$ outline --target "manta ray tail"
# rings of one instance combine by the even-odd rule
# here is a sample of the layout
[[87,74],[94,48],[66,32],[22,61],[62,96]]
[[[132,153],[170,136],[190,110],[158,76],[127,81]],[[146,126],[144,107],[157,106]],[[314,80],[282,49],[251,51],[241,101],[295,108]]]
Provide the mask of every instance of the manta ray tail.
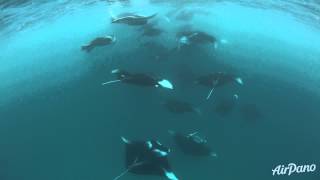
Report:
[[102,85],[106,85],[115,83],[120,82],[123,80],[118,80],[120,79],[116,80],[109,81],[102,83]]
[[206,99],[207,100],[210,98],[214,90],[214,86],[209,92],[209,93]]
[[119,179],[130,171],[131,168],[129,168],[124,171],[119,175],[112,180],[118,180]]
[[198,134],[197,130],[196,132],[191,133],[187,136],[190,137],[191,137],[197,134]]
[[118,180],[119,179],[126,174],[133,168],[137,166],[139,166],[145,163],[143,162],[138,162],[138,158],[136,158],[132,165],[131,165],[124,171],[119,175],[112,180]]
[[157,16],[158,13],[155,13],[147,17],[147,19],[150,19],[156,16]]

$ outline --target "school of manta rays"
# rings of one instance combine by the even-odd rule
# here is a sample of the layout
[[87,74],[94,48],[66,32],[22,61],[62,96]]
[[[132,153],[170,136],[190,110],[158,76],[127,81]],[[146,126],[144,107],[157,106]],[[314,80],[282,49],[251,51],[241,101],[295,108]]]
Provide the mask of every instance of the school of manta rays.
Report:
[[[147,140],[131,140],[124,137],[120,138],[125,145],[125,165],[126,169],[118,176],[113,179],[116,180],[128,173],[132,173],[138,175],[149,175],[160,176],[172,180],[177,180],[178,178],[173,171],[168,158],[170,153],[170,149],[158,141],[153,139]],[[159,88],[166,89],[171,92],[175,87],[169,79],[155,77],[144,73],[136,73],[126,69],[117,68],[112,70],[111,73],[114,77],[114,79],[106,82],[102,82],[102,87],[116,83],[123,83],[129,86],[132,85],[144,87]],[[218,156],[207,143],[207,140],[201,137],[199,132],[193,132],[186,134],[169,130],[168,133],[173,139],[178,149],[186,155],[217,158]],[[204,100],[209,100],[214,93],[215,89],[228,84],[241,87],[240,86],[244,85],[242,78],[233,74],[225,72],[213,72],[199,77],[195,80],[195,84],[207,88],[208,92]],[[152,25],[150,21],[157,17],[157,13],[147,16],[134,13],[125,13],[112,17],[111,24],[123,24],[123,26],[135,26],[142,27],[143,35],[150,36],[155,36],[161,34],[162,30]],[[211,45],[215,47],[217,40],[214,36],[200,30],[184,30],[176,33],[177,45],[171,52],[179,53],[179,50],[186,47]],[[199,110],[189,103],[176,99],[169,99],[163,105],[169,112],[178,114],[189,113],[199,113]],[[81,50],[86,53],[91,53],[96,47],[109,46],[117,42],[117,38],[113,35],[107,35],[103,37],[97,37],[87,44],[82,46]],[[224,112],[231,103],[225,103],[218,107]],[[235,93],[232,98],[236,102],[239,97]],[[250,107],[243,110],[250,111]]]

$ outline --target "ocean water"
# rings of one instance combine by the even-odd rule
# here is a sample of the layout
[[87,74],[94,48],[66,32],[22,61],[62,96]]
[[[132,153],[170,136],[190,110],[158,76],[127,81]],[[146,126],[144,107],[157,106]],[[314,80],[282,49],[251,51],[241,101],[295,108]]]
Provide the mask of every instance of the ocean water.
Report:
[[[264,0],[258,1],[248,0],[186,1],[152,0],[104,1],[100,0],[12,1],[1,0],[0,5],[0,153],[0,180],[111,180],[125,170],[125,149],[120,137],[136,140],[156,139],[172,149],[169,161],[176,176],[183,180],[273,180],[316,180],[320,178],[319,170],[320,162],[320,72],[320,3],[315,0]],[[131,72],[140,72],[168,79],[174,84],[174,90],[141,87],[123,83],[117,83],[102,87],[101,83],[116,78],[109,72],[115,68],[125,69]],[[173,141],[167,130],[189,133],[197,131],[208,140],[208,144],[218,153],[218,158],[189,156],[181,152]],[[143,15],[158,14],[149,21],[164,31],[161,35],[152,37],[141,36],[142,27],[110,23],[111,16],[126,12],[132,12]],[[230,85],[216,89],[210,99],[205,100],[209,90],[194,83],[195,78],[213,72],[225,72],[239,75],[244,81],[244,86]],[[217,46],[205,44],[169,51],[177,47],[176,32],[189,29],[203,31],[217,38]],[[316,172],[273,176],[272,169],[279,165],[288,165],[288,163],[303,165],[317,164]],[[163,104],[169,97],[192,103],[201,113],[174,114],[166,109]],[[81,50],[81,46],[99,36],[113,35],[118,39],[114,45],[94,48],[89,54]],[[235,95],[239,96],[234,105],[223,112],[217,110],[217,106]],[[153,179],[166,179],[162,177],[128,174],[120,178],[124,180]]]

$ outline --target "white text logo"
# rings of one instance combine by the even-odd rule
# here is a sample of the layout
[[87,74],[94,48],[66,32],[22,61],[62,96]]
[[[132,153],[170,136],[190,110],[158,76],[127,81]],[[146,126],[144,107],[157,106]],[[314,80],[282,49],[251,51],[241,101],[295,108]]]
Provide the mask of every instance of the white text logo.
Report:
[[277,166],[272,170],[273,176],[278,175],[287,175],[289,176],[295,173],[297,174],[304,173],[308,173],[315,172],[316,170],[316,164],[306,165],[296,165],[295,163],[291,163],[286,166],[284,165],[279,165]]

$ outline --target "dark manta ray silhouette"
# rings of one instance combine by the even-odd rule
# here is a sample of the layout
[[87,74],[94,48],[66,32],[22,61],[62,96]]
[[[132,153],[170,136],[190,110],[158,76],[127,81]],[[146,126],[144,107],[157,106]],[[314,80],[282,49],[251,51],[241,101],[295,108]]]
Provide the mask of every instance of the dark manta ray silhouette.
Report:
[[128,71],[116,69],[111,72],[111,73],[116,75],[117,77],[117,79],[112,81],[107,81],[109,82],[102,83],[102,85],[105,85],[113,83],[120,82],[137,85],[139,86],[152,87],[161,87],[169,89],[173,89],[173,85],[168,80],[164,79],[160,79],[152,77],[146,74],[140,73],[129,73]]
[[137,26],[146,25],[149,21],[149,20],[153,18],[158,14],[156,13],[154,14],[149,16],[145,16],[133,14],[127,16],[117,17],[112,17],[111,23],[125,24],[133,26]]
[[191,31],[187,30],[189,31],[184,31],[178,32],[176,36],[178,40],[179,43],[178,48],[185,45],[202,44],[206,44],[210,43],[216,45],[217,39],[213,36],[204,32],[200,31]]
[[85,45],[84,44],[81,48],[81,50],[88,52],[89,52],[95,48],[100,46],[104,46],[112,44],[116,42],[116,37],[114,36],[106,36],[104,37],[98,37],[92,40],[89,44]]
[[207,141],[204,139],[198,136],[197,137],[198,132],[196,132],[189,134],[185,135],[181,133],[176,132],[169,130],[169,133],[172,135],[175,142],[182,152],[189,155],[198,156],[208,156],[217,157],[217,154],[214,152],[212,150],[207,144]]
[[167,99],[169,100],[165,101],[164,105],[168,111],[173,112],[171,113],[181,114],[191,112],[195,112],[201,114],[200,110],[194,107],[189,103],[184,101],[182,101],[175,99]]
[[170,153],[170,149],[164,146],[159,142],[154,140],[146,141],[130,141],[122,137],[122,140],[125,144],[125,165],[127,169],[113,180],[117,180],[128,172],[135,174],[142,175],[152,175],[165,177],[171,180],[178,180],[178,179],[173,172],[168,161],[168,154]]
[[196,83],[200,85],[202,85],[206,87],[211,88],[209,93],[207,97],[208,100],[215,88],[220,87],[227,84],[234,82],[235,82],[238,84],[243,85],[243,82],[241,78],[237,76],[230,74],[222,72],[219,72],[215,73],[211,73],[207,75],[201,76],[200,77],[196,79]]

